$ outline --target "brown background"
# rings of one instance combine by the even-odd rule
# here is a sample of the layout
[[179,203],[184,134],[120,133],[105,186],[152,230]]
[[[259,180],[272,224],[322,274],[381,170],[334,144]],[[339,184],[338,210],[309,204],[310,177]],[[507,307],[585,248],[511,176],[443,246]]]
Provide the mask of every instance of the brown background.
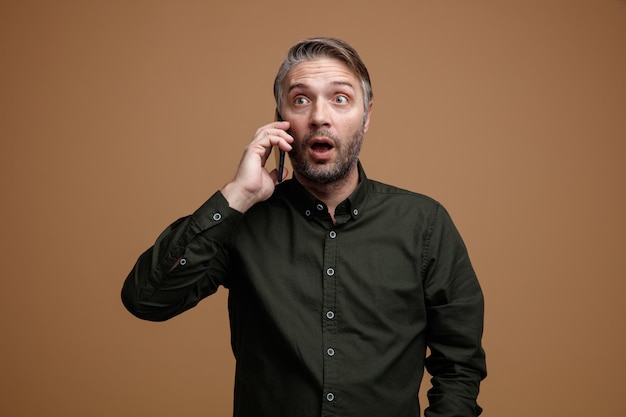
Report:
[[447,205],[466,241],[487,299],[485,344],[490,372],[479,398],[487,416],[626,416],[626,365],[624,245],[626,201],[626,2],[617,0],[505,2],[497,1],[323,1],[316,2],[102,1],[3,1],[0,6],[0,83],[1,187],[0,416],[230,416],[233,366],[223,289],[190,312],[162,324],[143,322],[127,314],[119,300],[120,285],[137,257],[173,219],[189,213],[232,177],[242,149],[259,126],[273,117],[272,80],[287,47],[304,37],[330,34],[350,41],[361,53],[372,74],[375,96],[373,119],[361,159],[370,177],[428,194]]

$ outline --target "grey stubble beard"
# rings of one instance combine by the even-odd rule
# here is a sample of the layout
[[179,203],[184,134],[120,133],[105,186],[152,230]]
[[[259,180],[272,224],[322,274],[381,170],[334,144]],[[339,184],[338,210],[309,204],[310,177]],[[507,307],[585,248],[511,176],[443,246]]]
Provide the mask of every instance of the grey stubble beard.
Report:
[[[310,133],[304,137],[298,147],[294,147],[289,154],[290,160],[295,173],[313,182],[323,185],[334,183],[345,179],[355,166],[358,160],[363,141],[364,133],[364,125],[363,123],[347,143],[340,140],[326,129],[318,129]],[[330,164],[315,164],[307,160],[304,156],[311,138],[320,136],[332,139],[335,144],[336,152],[340,152],[340,158],[334,162],[330,163],[331,167],[326,166]],[[348,146],[343,153],[343,146]]]

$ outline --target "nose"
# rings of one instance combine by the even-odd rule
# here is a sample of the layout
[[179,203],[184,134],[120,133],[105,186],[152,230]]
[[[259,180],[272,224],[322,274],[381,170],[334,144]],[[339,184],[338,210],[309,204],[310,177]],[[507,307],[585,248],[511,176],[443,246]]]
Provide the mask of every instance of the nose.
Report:
[[316,101],[312,106],[311,110],[310,119],[310,124],[311,128],[330,127],[331,123],[330,111],[329,104],[323,101]]

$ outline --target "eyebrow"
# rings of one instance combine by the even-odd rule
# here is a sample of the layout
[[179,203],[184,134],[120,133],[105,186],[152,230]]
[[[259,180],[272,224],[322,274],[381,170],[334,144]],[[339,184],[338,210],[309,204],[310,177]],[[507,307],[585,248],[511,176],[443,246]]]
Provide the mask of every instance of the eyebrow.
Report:
[[[350,87],[354,91],[354,87],[352,83],[348,81],[334,81],[330,83],[331,85],[336,87],[341,86],[345,86]],[[300,88],[305,89],[309,88],[309,85],[305,83],[297,83],[292,85],[288,87],[287,93],[291,92],[292,90]]]

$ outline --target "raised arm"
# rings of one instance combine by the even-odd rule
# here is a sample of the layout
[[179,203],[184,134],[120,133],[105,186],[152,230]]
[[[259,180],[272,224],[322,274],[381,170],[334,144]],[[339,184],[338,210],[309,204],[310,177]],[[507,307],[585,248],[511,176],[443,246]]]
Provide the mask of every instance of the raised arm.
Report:
[[203,298],[214,293],[220,285],[228,286],[228,242],[238,222],[251,206],[270,197],[274,190],[277,174],[276,170],[269,172],[264,167],[273,146],[277,146],[286,151],[290,151],[293,138],[286,132],[289,122],[273,122],[258,129],[249,145],[245,149],[234,179],[226,185],[190,216],[178,220],[161,233],[154,245],[140,256],[124,283],[122,291],[122,300],[127,309],[139,318],[155,321],[166,320],[194,306]]
[[166,320],[194,306],[203,298],[214,293],[221,284],[227,286],[227,273],[228,257],[225,248],[232,231],[241,218],[242,214],[230,208],[222,194],[218,192],[192,215],[178,220],[161,233],[154,245],[140,256],[124,283],[122,290],[122,302],[130,312],[141,319],[156,321]]

